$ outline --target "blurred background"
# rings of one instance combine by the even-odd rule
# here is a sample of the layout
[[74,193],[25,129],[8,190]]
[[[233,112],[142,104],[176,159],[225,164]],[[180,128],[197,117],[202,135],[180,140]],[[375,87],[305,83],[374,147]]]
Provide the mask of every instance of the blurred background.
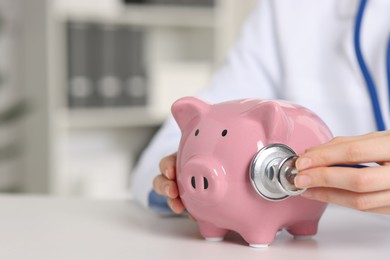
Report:
[[140,153],[169,114],[171,103],[179,97],[193,94],[207,85],[211,75],[224,60],[228,51],[234,42],[242,23],[258,0],[33,0],[0,0],[0,193],[32,193],[101,198],[121,198],[129,196],[129,183],[132,169]]

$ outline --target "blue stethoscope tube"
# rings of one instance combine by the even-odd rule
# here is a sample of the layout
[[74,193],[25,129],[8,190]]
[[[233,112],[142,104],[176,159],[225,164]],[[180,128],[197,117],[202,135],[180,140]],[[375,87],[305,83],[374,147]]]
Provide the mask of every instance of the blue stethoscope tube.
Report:
[[[360,37],[361,27],[364,11],[368,0],[361,0],[356,17],[355,27],[354,40],[355,53],[363,76],[369,93],[376,122],[377,130],[380,131],[386,130],[386,127],[383,118],[376,88],[375,83],[371,75],[363,57],[360,44]],[[389,38],[386,51],[386,67],[388,88],[389,102],[390,100],[390,35]]]

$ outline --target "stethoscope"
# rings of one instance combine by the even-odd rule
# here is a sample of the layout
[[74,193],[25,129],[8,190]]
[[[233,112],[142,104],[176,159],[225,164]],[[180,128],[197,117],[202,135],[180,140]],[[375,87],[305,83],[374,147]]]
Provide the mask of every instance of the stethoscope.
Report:
[[291,196],[295,196],[301,194],[305,190],[297,188],[294,184],[294,180],[298,172],[295,166],[295,160],[299,157],[291,148],[286,145],[276,143],[278,144],[272,144],[265,146],[256,153],[251,162],[249,170],[249,174],[252,185],[257,193],[266,200],[273,201],[278,201],[283,200]]
[[[368,0],[361,0],[356,17],[354,32],[354,44],[355,52],[359,65],[361,71],[363,76],[370,96],[372,107],[375,117],[377,129],[379,131],[387,130],[384,122],[378,97],[374,80],[370,73],[365,61],[363,57],[360,45],[360,35],[363,16],[366,6]],[[386,49],[386,66],[388,89],[388,97],[390,101],[390,34],[389,37]]]
[[[285,144],[269,144],[258,151],[253,158],[250,164],[249,171],[250,180],[256,192],[263,198],[270,201],[280,201],[286,199],[291,196],[295,196],[299,195],[305,191],[305,189],[300,189],[295,186],[294,181],[298,173],[294,163],[298,157],[297,153]],[[363,14],[368,0],[361,0],[356,17],[354,39],[354,44],[356,56],[370,96],[378,131],[386,130],[374,81],[368,69],[362,54],[360,46],[360,34]],[[386,51],[386,64],[389,93],[389,101],[390,99],[390,36]],[[337,165],[337,166],[361,168],[366,166],[360,165]]]

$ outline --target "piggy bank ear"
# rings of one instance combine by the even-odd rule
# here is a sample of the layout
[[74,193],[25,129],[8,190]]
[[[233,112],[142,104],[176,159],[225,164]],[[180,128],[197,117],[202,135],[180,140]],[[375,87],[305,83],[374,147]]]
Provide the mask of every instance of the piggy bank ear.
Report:
[[285,112],[282,108],[277,102],[271,101],[264,101],[259,104],[255,107],[246,112],[248,117],[253,119],[259,122],[263,126],[265,137],[266,144],[279,143],[286,143],[289,139],[291,135],[291,125]]
[[211,105],[199,99],[192,97],[184,97],[174,102],[171,108],[172,114],[179,126],[182,131],[192,122],[210,109]]

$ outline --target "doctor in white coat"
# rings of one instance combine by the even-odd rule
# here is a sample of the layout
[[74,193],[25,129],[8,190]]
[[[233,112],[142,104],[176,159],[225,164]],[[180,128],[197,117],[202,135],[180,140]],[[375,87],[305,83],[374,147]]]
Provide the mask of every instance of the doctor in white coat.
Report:
[[[235,46],[232,50],[225,65],[216,73],[208,87],[197,96],[212,103],[243,98],[284,99],[305,106],[319,115],[330,128],[335,136],[346,136],[336,138],[329,143],[309,150],[296,161],[299,172],[295,185],[309,189],[302,196],[367,211],[390,214],[390,131],[382,131],[390,128],[390,81],[389,77],[390,49],[390,1],[386,0],[261,0],[247,21]],[[184,207],[179,197],[175,180],[175,155],[181,135],[175,121],[170,117],[143,153],[135,170],[135,176],[132,182],[132,190],[137,201],[160,212],[171,212],[180,213],[184,211]],[[369,163],[378,162],[378,166],[361,169],[326,167],[341,163]]]

